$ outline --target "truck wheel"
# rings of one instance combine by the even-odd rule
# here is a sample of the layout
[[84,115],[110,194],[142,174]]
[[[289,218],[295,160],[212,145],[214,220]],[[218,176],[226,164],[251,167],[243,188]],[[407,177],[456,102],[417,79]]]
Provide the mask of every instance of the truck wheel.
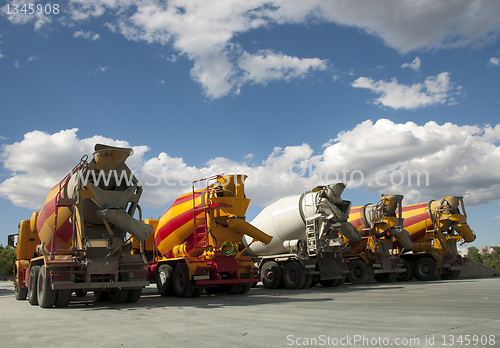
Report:
[[186,298],[192,296],[194,290],[193,285],[189,279],[189,267],[185,264],[180,264],[175,268],[173,276],[173,286],[175,294],[179,297]]
[[128,297],[126,301],[128,303],[135,303],[140,299],[142,292],[142,288],[138,288],[140,289],[131,289],[130,288]]
[[302,287],[305,289],[310,288],[313,282],[313,280],[314,276],[312,275],[306,275],[306,281],[304,286]]
[[343,277],[341,278],[335,279],[334,283],[333,283],[332,287],[337,287],[341,285],[345,282],[346,276],[347,275],[343,275]]
[[320,280],[319,283],[324,287],[336,287],[342,284],[345,280],[345,278],[336,278],[338,279],[334,279]]
[[451,270],[447,271],[443,271],[443,274],[441,274],[441,279],[447,280],[451,280],[457,278],[460,274],[460,270],[456,270],[454,271]]
[[319,283],[324,287],[332,287],[336,280],[337,279],[326,279],[324,280],[320,280]]
[[126,289],[123,289],[116,288],[109,290],[109,296],[112,302],[117,304],[126,302],[130,293],[130,291]]
[[164,297],[167,296],[174,296],[173,280],[173,276],[174,270],[170,265],[163,264],[158,269],[156,280],[157,285],[157,289],[160,295]]
[[50,278],[46,274],[46,269],[45,265],[42,265],[39,271],[38,278],[37,291],[38,303],[41,308],[51,308],[55,305],[57,295],[57,291],[51,289]]
[[408,260],[405,259],[402,267],[406,269],[406,271],[397,274],[396,279],[398,281],[407,281],[411,280],[414,276],[414,266],[412,262]]
[[283,270],[283,281],[286,287],[290,289],[300,289],[304,287],[306,280],[306,276],[304,273],[302,265],[297,261],[291,261],[286,264]]
[[264,286],[269,289],[275,289],[279,287],[282,281],[282,275],[283,271],[281,267],[277,262],[273,261],[267,261],[262,265],[260,272],[261,279]]
[[349,263],[349,269],[350,273],[348,275],[349,280],[354,284],[364,284],[368,282],[370,278],[370,276],[367,265],[366,264],[363,260],[358,259],[353,261]]
[[193,288],[193,293],[191,297],[197,297],[201,296],[204,290],[204,288],[195,288],[194,290]]
[[74,291],[75,295],[78,297],[85,297],[87,294],[87,290],[79,289],[78,289]]
[[381,273],[383,274],[379,274],[375,275],[375,280],[380,283],[390,283],[394,281],[396,277],[396,273]]
[[30,269],[29,276],[28,298],[29,303],[32,305],[38,305],[37,286],[38,277],[40,266],[34,266]]
[[71,300],[71,297],[72,291],[68,289],[64,289],[62,290],[58,290],[57,297],[55,303],[55,307],[58,308],[63,308],[68,306]]
[[218,286],[216,287],[209,287],[205,288],[205,291],[209,294],[219,294],[224,292],[224,287],[222,286]]
[[108,291],[102,290],[100,291],[94,291],[94,301],[97,302],[103,302],[108,301],[110,300]]
[[445,274],[444,272],[441,276],[442,279],[449,280],[456,279],[461,274],[461,270],[454,270],[449,273],[451,274]]
[[437,267],[436,262],[432,259],[428,257],[423,257],[418,259],[415,265],[415,277],[422,281],[431,281],[437,278],[438,271]]
[[26,300],[28,292],[28,288],[26,287],[19,288],[18,283],[16,280],[15,285],[15,299],[18,300]]
[[242,290],[241,293],[241,294],[245,294],[249,292],[252,287],[252,285],[244,285]]
[[241,293],[243,289],[243,285],[241,284],[235,284],[225,287],[225,290],[226,294],[233,295],[239,294]]

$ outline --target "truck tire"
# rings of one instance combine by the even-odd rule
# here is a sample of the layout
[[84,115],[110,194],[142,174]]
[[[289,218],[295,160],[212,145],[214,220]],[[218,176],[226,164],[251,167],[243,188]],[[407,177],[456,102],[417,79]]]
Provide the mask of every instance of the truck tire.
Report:
[[314,276],[312,275],[306,275],[306,281],[304,286],[302,287],[305,289],[310,288],[313,282],[314,278]]
[[290,289],[299,289],[303,288],[306,282],[306,274],[304,273],[303,266],[297,261],[289,261],[285,266],[283,270],[283,281],[286,287]]
[[126,301],[128,303],[135,303],[140,299],[142,292],[142,288],[138,288],[140,289],[131,289],[130,288],[128,297]]
[[57,291],[51,289],[50,278],[46,276],[46,269],[45,265],[42,265],[39,271],[38,277],[37,288],[37,294],[39,306],[42,308],[52,308],[56,301],[57,295]]
[[183,298],[187,298],[192,296],[194,290],[193,285],[189,279],[189,267],[185,264],[180,264],[175,268],[173,276],[173,286],[175,294],[179,297]]
[[191,297],[197,297],[201,296],[204,290],[204,288],[194,288],[193,291],[193,293]]
[[241,284],[235,284],[227,286],[226,285],[225,290],[226,294],[233,295],[239,294],[241,293],[243,289],[243,285]]
[[252,285],[245,284],[243,287],[241,294],[245,294],[249,292],[252,287]]
[[85,297],[87,294],[87,290],[79,289],[78,289],[74,291],[75,295],[78,297]]
[[430,281],[435,280],[438,274],[438,270],[435,262],[432,258],[428,257],[419,258],[415,264],[415,277],[422,281]]
[[323,287],[335,287],[339,286],[345,282],[346,277],[345,274],[342,278],[323,280],[321,280],[320,283]]
[[108,301],[110,300],[108,291],[102,290],[98,290],[100,291],[94,291],[94,301],[97,302],[103,302]]
[[173,286],[173,279],[174,269],[170,265],[162,264],[158,269],[156,280],[158,293],[164,297],[168,296],[172,296],[175,294]]
[[29,303],[32,305],[38,305],[37,286],[38,277],[40,266],[34,266],[30,268],[29,277],[28,298]]
[[390,283],[394,281],[396,277],[397,274],[395,273],[383,273],[379,274],[376,274],[375,276],[375,280],[379,283]]
[[123,289],[115,288],[110,290],[109,291],[109,296],[112,302],[118,304],[127,302],[128,297],[130,293],[130,291],[126,289]]
[[351,262],[350,261],[349,268],[349,272],[348,277],[350,282],[357,285],[358,284],[363,284],[368,283],[371,277],[368,268],[366,264],[363,260],[358,259]]
[[450,280],[455,279],[460,275],[461,271],[459,270],[450,270],[448,271],[443,271],[441,278],[444,280]]
[[214,287],[209,287],[205,288],[205,290],[207,293],[208,294],[219,294],[224,292],[224,287],[222,286],[218,286]]
[[15,285],[15,299],[18,300],[26,300],[28,293],[28,288],[26,287],[21,287],[21,289],[18,285],[18,283],[16,280]]
[[398,281],[407,281],[411,280],[414,276],[414,266],[412,262],[408,260],[405,259],[402,267],[406,269],[406,271],[397,274],[396,279]]
[[57,297],[55,303],[55,307],[58,308],[63,308],[68,307],[69,304],[71,300],[71,297],[72,291],[68,289],[57,290]]
[[275,289],[281,286],[283,269],[281,267],[277,262],[273,261],[267,261],[262,265],[260,272],[261,279],[263,284],[265,288],[270,289]]

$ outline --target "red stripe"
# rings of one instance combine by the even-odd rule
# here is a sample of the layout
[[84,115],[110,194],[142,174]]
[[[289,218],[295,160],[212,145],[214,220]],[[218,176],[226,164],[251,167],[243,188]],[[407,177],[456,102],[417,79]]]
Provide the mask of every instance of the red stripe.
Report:
[[403,227],[405,228],[414,224],[425,221],[426,220],[430,217],[429,216],[427,213],[423,213],[410,217],[404,218]]
[[351,208],[350,213],[350,214],[354,214],[359,212],[363,207],[353,207],[355,208]]
[[[174,202],[167,210],[178,205],[188,202],[193,200],[193,195],[191,194],[186,194],[188,195],[179,198],[175,201]],[[202,194],[202,192],[195,192],[195,199],[201,196]]]
[[[193,209],[190,209],[182,213],[167,220],[165,224],[159,228],[158,232],[156,233],[155,240],[158,245],[172,233],[182,226],[194,219],[193,218]],[[164,215],[171,209],[169,207]],[[196,216],[199,216],[203,213],[201,212]]]
[[402,210],[404,211],[402,212],[410,211],[423,208],[426,207],[428,207],[429,203],[421,203],[417,204],[408,206],[404,206]]
[[[57,230],[55,234],[56,238],[54,238],[54,242],[55,246],[54,249],[64,249],[68,242],[72,239],[73,233],[73,227],[68,218]],[[49,253],[52,249],[52,239],[45,247]]]
[[358,227],[362,227],[364,225],[363,220],[362,218],[358,218],[358,219],[351,221],[349,221],[353,226],[357,228]]

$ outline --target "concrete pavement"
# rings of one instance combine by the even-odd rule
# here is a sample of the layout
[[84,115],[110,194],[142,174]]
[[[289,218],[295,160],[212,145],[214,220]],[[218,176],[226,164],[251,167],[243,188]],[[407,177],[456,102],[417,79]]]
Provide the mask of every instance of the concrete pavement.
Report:
[[74,298],[68,308],[42,309],[27,302],[15,300],[11,282],[0,282],[0,346],[5,347],[231,347],[290,347],[299,345],[337,347],[464,347],[500,347],[500,278],[423,282],[418,281],[384,284],[374,283],[360,286],[346,285],[336,288],[316,288],[300,290],[253,288],[247,295],[203,295],[198,298],[179,299],[175,297],[163,298],[158,295],[154,286],[144,289],[142,298],[135,304],[94,303],[92,292],[84,298]]

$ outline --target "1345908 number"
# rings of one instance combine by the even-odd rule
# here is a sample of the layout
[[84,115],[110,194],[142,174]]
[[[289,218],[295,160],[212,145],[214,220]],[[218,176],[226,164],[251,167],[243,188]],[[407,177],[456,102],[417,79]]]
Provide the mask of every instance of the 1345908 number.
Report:
[[29,15],[38,14],[46,14],[44,15],[54,14],[56,15],[60,13],[59,4],[44,4],[46,5],[38,4],[23,4],[22,6],[19,4],[6,4],[6,10],[7,8],[6,14],[9,15],[25,14]]
[[495,345],[495,335],[457,335],[459,336],[453,335],[442,335],[443,342],[442,345],[444,346],[449,345],[454,346],[458,345],[469,346],[491,346]]

